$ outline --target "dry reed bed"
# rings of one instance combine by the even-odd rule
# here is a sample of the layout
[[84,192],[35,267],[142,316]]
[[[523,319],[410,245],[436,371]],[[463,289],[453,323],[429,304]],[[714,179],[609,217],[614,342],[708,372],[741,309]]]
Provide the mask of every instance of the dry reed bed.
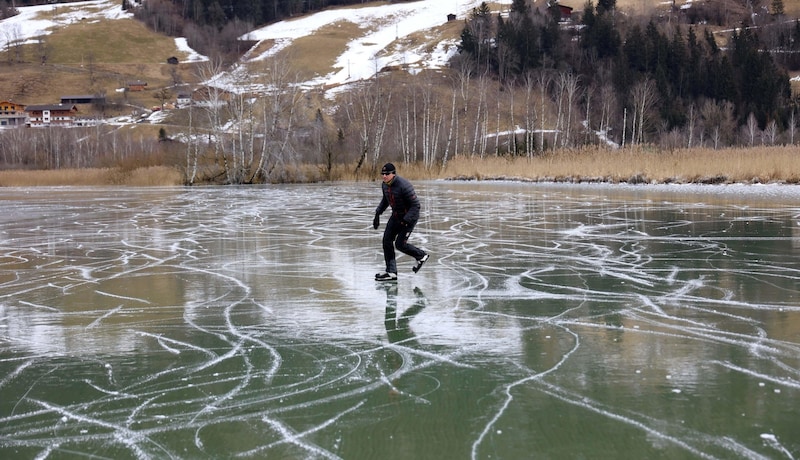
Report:
[[800,150],[796,147],[783,147],[736,148],[720,150],[698,149],[669,151],[637,149],[613,150],[594,148],[571,151],[559,151],[531,158],[492,159],[459,158],[449,162],[443,171],[433,174],[417,171],[419,177],[434,177],[484,180],[499,179],[570,182],[651,183],[800,183]]
[[[775,147],[735,148],[721,150],[699,149],[669,151],[641,149],[609,150],[598,148],[553,152],[531,158],[517,157],[459,157],[448,161],[445,167],[427,168],[420,163],[406,164],[388,158],[398,164],[399,174],[414,180],[444,179],[630,183],[779,183],[800,184],[800,149],[792,146]],[[182,172],[172,167],[155,166],[132,169],[110,168],[35,171],[19,170],[0,171],[0,186],[63,186],[72,185],[170,186],[183,184]],[[280,182],[319,182],[328,177],[318,165],[305,164],[288,171],[281,177]],[[330,176],[334,181],[363,181],[378,180],[379,163],[371,171],[362,169],[356,176],[353,164],[337,165]]]
[[182,177],[180,172],[173,168],[162,166],[155,166],[126,170],[115,168],[97,168],[54,170],[10,170],[0,171],[0,186],[9,187],[38,186],[110,186],[114,185],[125,186],[169,186],[182,184]]

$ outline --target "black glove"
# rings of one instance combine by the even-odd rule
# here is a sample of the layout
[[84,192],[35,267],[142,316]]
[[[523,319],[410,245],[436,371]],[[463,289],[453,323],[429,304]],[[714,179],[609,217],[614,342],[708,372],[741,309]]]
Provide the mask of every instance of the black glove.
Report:
[[375,214],[375,216],[373,220],[373,228],[376,229],[379,227],[380,222],[379,215],[377,214]]

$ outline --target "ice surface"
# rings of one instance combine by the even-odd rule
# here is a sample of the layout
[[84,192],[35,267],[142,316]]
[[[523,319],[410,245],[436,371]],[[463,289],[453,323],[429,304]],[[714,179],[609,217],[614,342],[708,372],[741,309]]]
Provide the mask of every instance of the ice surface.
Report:
[[24,458],[91,454],[108,458],[233,457],[354,458],[524,458],[533,450],[545,456],[760,458],[777,454],[792,459],[800,450],[795,438],[800,390],[800,345],[798,188],[787,186],[739,187],[630,187],[454,182],[417,183],[424,210],[412,241],[433,254],[419,274],[411,273],[412,259],[400,257],[398,284],[378,285],[371,278],[381,268],[380,233],[370,226],[380,192],[377,183],[235,188],[78,189],[0,189],[0,456]]

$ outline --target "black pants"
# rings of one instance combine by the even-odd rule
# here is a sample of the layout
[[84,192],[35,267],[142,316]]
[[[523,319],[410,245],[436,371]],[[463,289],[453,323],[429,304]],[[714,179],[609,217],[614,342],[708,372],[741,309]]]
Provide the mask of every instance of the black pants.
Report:
[[413,230],[413,226],[402,226],[400,218],[392,215],[387,222],[382,241],[383,245],[384,257],[386,265],[386,271],[390,273],[397,273],[395,248],[401,252],[412,257],[417,260],[424,256],[425,252],[418,248],[408,243],[409,236]]

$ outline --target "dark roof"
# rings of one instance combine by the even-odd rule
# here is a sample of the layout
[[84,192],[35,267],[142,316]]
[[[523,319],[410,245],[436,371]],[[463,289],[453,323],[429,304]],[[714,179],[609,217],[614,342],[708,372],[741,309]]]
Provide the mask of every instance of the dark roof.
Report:
[[105,97],[104,95],[92,94],[78,94],[76,95],[65,95],[61,96],[61,100],[68,99],[104,99]]
[[60,103],[63,104],[86,104],[101,103],[105,103],[106,99],[105,95],[67,95],[65,96],[61,96]]
[[26,106],[25,111],[30,112],[30,111],[57,110],[77,110],[76,106],[72,104],[43,104],[39,105],[32,105]]

